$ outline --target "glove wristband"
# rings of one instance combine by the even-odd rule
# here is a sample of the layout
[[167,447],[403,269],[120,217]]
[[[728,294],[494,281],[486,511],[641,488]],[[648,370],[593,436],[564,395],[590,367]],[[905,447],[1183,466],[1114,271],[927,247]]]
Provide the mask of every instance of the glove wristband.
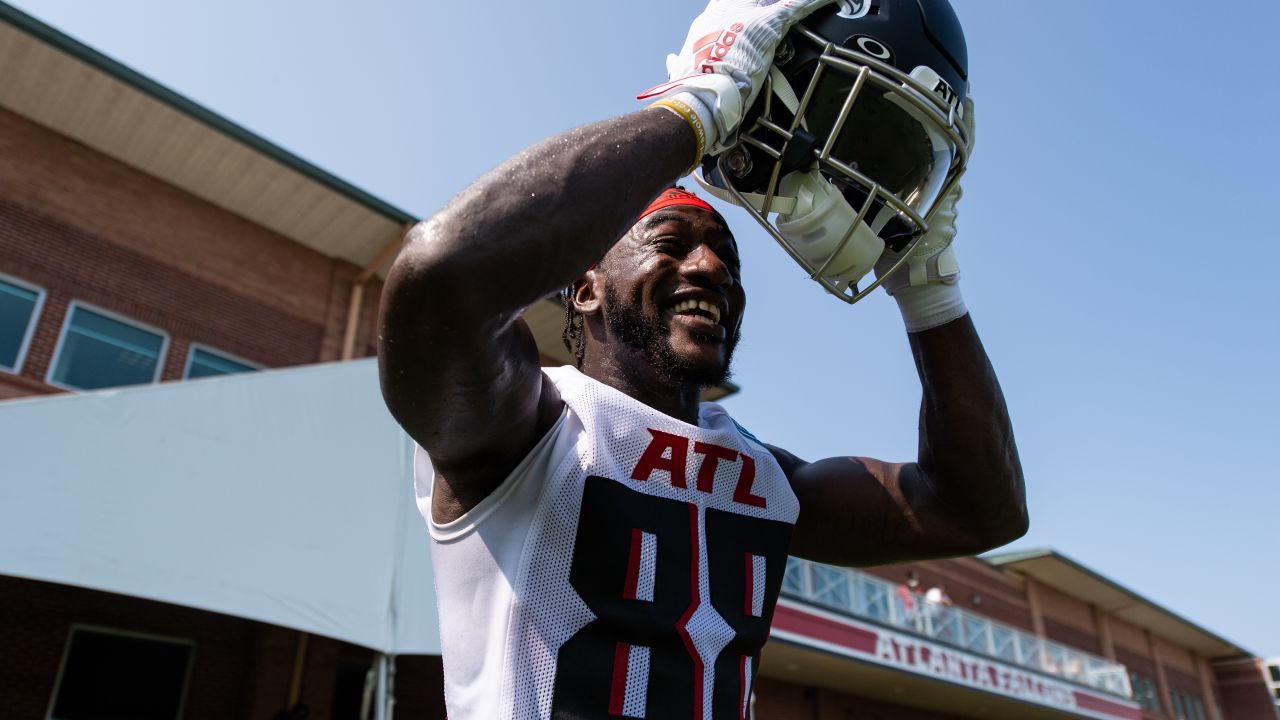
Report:
[[701,162],[708,145],[708,129],[713,128],[710,110],[696,96],[688,92],[680,92],[675,95],[658,100],[648,106],[650,108],[662,108],[680,117],[686,121],[694,132],[696,141],[696,152],[694,161],[685,175],[694,171]]
[[957,282],[943,283],[939,282],[920,286],[908,286],[897,289],[893,295],[898,304],[906,329],[910,333],[921,332],[941,325],[961,317],[968,312]]

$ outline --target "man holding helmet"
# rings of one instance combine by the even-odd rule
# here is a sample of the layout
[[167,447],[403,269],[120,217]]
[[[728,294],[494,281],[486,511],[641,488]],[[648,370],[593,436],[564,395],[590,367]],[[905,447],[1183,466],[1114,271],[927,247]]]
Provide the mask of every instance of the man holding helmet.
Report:
[[[448,706],[451,718],[743,718],[789,554],[835,564],[862,565],[976,553],[1019,537],[1027,526],[1022,474],[1001,392],[959,294],[952,240],[959,179],[973,140],[963,38],[947,0],[712,0],[668,65],[670,80],[642,95],[654,104],[636,113],[571,130],[527,149],[473,184],[411,233],[388,277],[382,307],[381,383],[389,409],[419,445],[416,489],[433,538]],[[698,393],[726,378],[746,305],[735,240],[722,217],[706,201],[671,184],[697,165],[705,188],[746,208],[828,291],[852,303],[880,283],[899,301],[924,390],[918,459],[904,464],[843,455],[809,463],[755,438]],[[542,370],[522,310],[565,287],[566,337],[578,366]]]

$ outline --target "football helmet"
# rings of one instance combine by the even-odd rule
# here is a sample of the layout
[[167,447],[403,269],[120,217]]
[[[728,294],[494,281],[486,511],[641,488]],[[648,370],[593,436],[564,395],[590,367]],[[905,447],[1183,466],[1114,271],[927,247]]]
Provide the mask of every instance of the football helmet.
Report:
[[963,119],[967,91],[967,50],[961,26],[948,0],[840,0],[807,16],[782,39],[765,83],[740,125],[738,142],[716,156],[705,158],[697,181],[716,196],[745,208],[810,276],[832,294],[850,304],[862,299],[889,276],[886,272],[864,287],[858,285],[887,247],[901,255],[893,270],[905,265],[943,196],[959,181],[968,158],[972,130]]

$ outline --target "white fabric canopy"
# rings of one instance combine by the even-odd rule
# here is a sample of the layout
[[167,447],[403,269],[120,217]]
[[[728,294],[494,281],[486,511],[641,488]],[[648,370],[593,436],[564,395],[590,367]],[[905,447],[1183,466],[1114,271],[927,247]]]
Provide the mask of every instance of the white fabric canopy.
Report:
[[0,573],[159,600],[303,630],[395,654],[439,654],[440,648],[427,533],[415,508],[412,489],[412,444],[385,410],[373,360],[0,403]]

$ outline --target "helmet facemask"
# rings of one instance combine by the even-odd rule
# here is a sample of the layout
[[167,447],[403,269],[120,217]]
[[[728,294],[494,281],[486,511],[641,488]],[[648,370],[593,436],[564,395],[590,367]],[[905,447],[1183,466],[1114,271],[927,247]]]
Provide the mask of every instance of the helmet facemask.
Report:
[[[962,106],[955,91],[932,70],[922,65],[909,74],[865,52],[837,46],[801,24],[790,31],[751,111],[743,122],[738,144],[704,163],[701,184],[717,196],[744,207],[806,272],[829,292],[852,305],[880,285],[889,272],[863,287],[858,284],[887,248],[901,254],[891,273],[904,265],[928,227],[928,221],[943,195],[957,182],[965,169],[970,139],[961,118]],[[804,88],[793,88],[784,69],[798,54],[793,44],[807,44],[818,52]],[[862,49],[885,49],[875,42],[860,44]]]

